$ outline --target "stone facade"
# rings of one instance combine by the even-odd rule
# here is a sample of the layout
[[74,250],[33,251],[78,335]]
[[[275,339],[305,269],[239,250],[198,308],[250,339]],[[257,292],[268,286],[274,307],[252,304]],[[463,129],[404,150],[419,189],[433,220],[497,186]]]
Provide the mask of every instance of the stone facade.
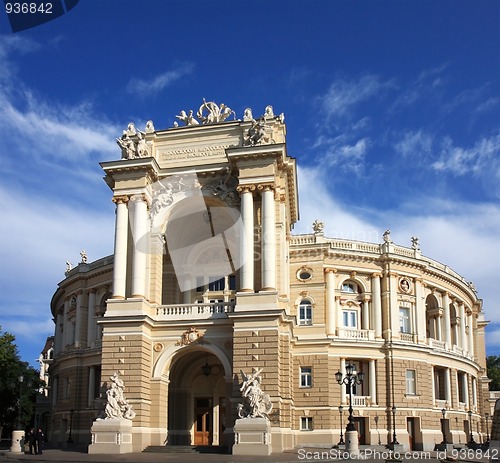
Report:
[[352,403],[360,444],[389,443],[395,430],[398,441],[408,448],[429,450],[442,440],[442,424],[450,442],[465,444],[471,431],[479,442],[486,435],[484,413],[489,410],[488,380],[485,375],[484,320],[482,304],[473,286],[447,266],[421,254],[416,238],[410,248],[394,244],[388,230],[379,244],[324,237],[322,223],[316,222],[312,234],[293,236],[290,230],[299,217],[295,160],[287,154],[285,123],[268,108],[258,123],[245,116],[245,120],[228,121],[228,107],[219,107],[224,116],[211,120],[200,107],[204,123],[196,124],[186,111],[178,117],[186,126],[156,131],[151,121],[143,134],[131,124],[120,140],[124,159],[101,163],[116,206],[115,254],[90,263],[85,260],[68,271],[50,303],[55,323],[54,358],[50,367],[50,411],[47,433],[50,442],[89,444],[91,424],[102,414],[109,378],[117,371],[124,380],[127,398],[136,413],[132,429],[132,447],[136,452],[152,444],[222,445],[232,448],[240,394],[238,374],[262,368],[262,389],[271,397],[273,408],[270,416],[272,449],[276,452],[307,445],[333,446],[346,426],[349,393],[334,380],[337,370],[345,373],[348,363],[365,373],[364,382],[353,389]]

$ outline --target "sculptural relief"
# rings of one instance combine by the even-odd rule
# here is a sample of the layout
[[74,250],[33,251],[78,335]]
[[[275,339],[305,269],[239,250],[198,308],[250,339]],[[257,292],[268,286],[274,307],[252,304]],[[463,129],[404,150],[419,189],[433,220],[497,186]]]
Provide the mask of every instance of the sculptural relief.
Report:
[[267,124],[264,116],[263,116],[257,120],[252,120],[252,125],[247,131],[244,137],[244,144],[252,146],[259,145],[274,142],[269,135],[272,130],[270,126]]

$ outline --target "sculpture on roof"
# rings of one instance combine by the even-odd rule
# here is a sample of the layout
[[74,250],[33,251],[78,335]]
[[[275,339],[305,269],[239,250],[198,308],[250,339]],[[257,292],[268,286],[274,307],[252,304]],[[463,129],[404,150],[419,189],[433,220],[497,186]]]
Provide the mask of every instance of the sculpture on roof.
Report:
[[81,263],[87,264],[88,263],[88,259],[87,254],[85,250],[82,250],[80,253],[81,259]]
[[245,134],[244,144],[252,146],[273,142],[268,133],[273,129],[267,124],[264,116],[263,116],[257,120],[253,119],[252,124]]
[[232,114],[236,120],[235,112],[230,108],[223,103],[219,106],[213,102],[207,102],[203,97],[203,103],[200,107],[197,113],[197,116],[203,124],[209,124],[223,122]]
[[261,388],[261,383],[262,379],[260,375],[263,369],[258,369],[247,375],[241,370],[242,383],[240,389],[245,402],[238,404],[238,414],[240,418],[251,418],[260,417],[269,419],[268,415],[273,408],[269,395],[264,393]]
[[323,222],[316,219],[314,223],[313,224],[313,228],[314,234],[320,234],[324,232],[324,224]]
[[388,229],[384,232],[383,237],[383,239],[385,243],[392,243],[392,241],[390,237],[391,231],[392,230]]
[[412,245],[412,249],[416,250],[420,250],[419,238],[415,236],[412,236],[411,239]]
[[110,377],[111,383],[106,392],[107,402],[105,409],[106,419],[128,419],[130,420],[134,418],[136,414],[132,407],[125,398],[123,393],[124,389],[124,384],[116,372]]
[[180,111],[179,115],[176,115],[176,118],[184,122],[185,126],[199,125],[199,122],[194,118],[193,114],[193,110],[190,110],[188,114],[183,110],[181,111]]
[[144,157],[148,157],[150,148],[146,140],[146,134],[154,131],[153,121],[148,121],[146,124],[145,132],[136,129],[135,125],[131,122],[127,125],[127,130],[124,130],[121,137],[116,139],[117,143],[120,147],[122,151],[122,159],[131,159]]

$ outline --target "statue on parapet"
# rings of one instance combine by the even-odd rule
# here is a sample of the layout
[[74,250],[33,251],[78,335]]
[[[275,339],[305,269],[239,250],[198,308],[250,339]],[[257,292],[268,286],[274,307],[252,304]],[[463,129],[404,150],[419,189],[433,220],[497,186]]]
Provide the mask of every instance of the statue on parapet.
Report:
[[223,122],[232,115],[236,118],[235,112],[230,108],[223,103],[220,106],[213,102],[207,102],[203,97],[203,103],[200,107],[197,113],[197,116],[203,124],[211,124],[216,123]]
[[241,418],[255,418],[259,417],[269,419],[269,414],[273,407],[269,395],[264,393],[261,388],[261,383],[262,379],[260,375],[263,369],[258,369],[247,375],[241,370],[242,383],[240,386],[240,391],[245,402],[238,404],[238,416]]

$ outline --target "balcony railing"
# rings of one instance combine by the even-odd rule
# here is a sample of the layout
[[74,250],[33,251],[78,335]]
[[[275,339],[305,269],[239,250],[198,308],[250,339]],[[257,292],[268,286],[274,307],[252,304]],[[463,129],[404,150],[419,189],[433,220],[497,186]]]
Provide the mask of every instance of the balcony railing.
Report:
[[414,333],[410,333],[400,332],[400,337],[402,341],[407,342],[415,342],[416,340],[416,336]]
[[354,329],[342,328],[338,328],[338,337],[341,338],[351,339],[358,340],[374,340],[374,333],[372,330]]
[[180,304],[158,306],[156,309],[156,315],[159,320],[179,320],[223,318],[227,317],[227,313],[231,313],[234,312],[235,302],[216,302],[214,303]]
[[352,398],[352,406],[355,407],[365,407],[370,405],[371,397],[372,396],[359,396],[353,395]]

